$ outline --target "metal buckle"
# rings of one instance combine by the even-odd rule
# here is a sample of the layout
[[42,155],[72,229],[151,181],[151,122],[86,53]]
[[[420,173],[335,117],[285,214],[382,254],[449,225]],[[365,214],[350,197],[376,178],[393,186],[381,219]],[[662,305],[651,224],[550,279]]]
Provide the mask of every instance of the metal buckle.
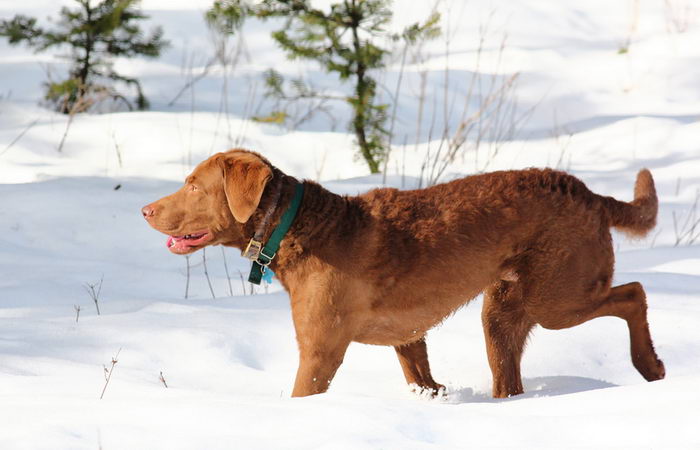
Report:
[[[259,254],[257,262],[259,264],[264,268],[265,268],[270,265],[270,264],[276,255],[276,253],[271,256],[266,255],[261,249],[259,253]],[[269,261],[265,262],[260,261],[259,256],[262,256],[264,257]]]
[[262,252],[262,242],[256,240],[252,237],[243,253],[244,257],[252,261],[256,261],[257,263],[259,257]]

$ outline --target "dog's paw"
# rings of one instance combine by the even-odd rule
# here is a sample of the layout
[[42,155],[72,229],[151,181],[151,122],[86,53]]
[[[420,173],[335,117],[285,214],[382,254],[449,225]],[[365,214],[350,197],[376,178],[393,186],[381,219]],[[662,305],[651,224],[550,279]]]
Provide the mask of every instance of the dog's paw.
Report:
[[664,364],[661,360],[657,359],[654,369],[650,371],[649,375],[645,377],[647,381],[654,381],[664,379],[666,373]]
[[634,365],[643,377],[648,381],[657,381],[665,378],[665,367],[662,361],[654,355],[650,355],[645,359],[640,358],[634,361],[633,360]]
[[447,398],[447,390],[445,386],[441,384],[437,383],[433,383],[425,386],[412,385],[412,391],[422,397],[433,399],[434,398]]

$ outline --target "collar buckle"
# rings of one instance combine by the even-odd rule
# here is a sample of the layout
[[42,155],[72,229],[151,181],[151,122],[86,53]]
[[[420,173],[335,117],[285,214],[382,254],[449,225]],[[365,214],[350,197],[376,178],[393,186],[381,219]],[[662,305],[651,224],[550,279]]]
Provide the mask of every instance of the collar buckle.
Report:
[[263,245],[261,241],[256,240],[255,238],[251,238],[248,244],[243,253],[244,257],[252,261],[258,261],[259,257],[262,252]]
[[283,214],[278,225],[275,228],[269,238],[267,244],[263,246],[261,237],[257,239],[255,235],[250,241],[244,252],[245,256],[253,261],[249,277],[249,282],[259,285],[268,268],[280,247],[282,240],[294,221],[303,197],[304,191],[304,187],[303,183],[297,183],[293,197],[287,209]]
[[255,261],[262,266],[265,267],[269,266],[276,255],[276,253],[272,253],[271,257],[270,255],[265,254],[264,249],[262,249],[259,254],[258,259]]

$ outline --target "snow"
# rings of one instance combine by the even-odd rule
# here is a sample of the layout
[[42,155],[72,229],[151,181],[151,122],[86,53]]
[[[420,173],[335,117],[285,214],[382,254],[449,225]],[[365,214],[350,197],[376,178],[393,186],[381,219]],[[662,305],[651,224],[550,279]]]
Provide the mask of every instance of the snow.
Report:
[[[206,260],[216,298],[211,298],[200,253],[192,255],[189,295],[185,300],[185,260],[166,251],[165,237],[147,226],[140,214],[140,207],[177,189],[194,164],[236,141],[265,155],[288,174],[318,180],[337,193],[354,194],[383,184],[382,175],[368,176],[365,166],[353,156],[353,139],[341,125],[348,113],[335,106],[339,125],[334,132],[322,116],[294,131],[246,121],[245,100],[259,74],[272,65],[291,77],[300,73],[333,90],[347,89],[314,67],[286,60],[266,36],[275,24],[245,24],[250,59],[243,61],[231,77],[231,118],[219,118],[222,73],[216,70],[172,107],[166,105],[186,81],[181,62],[194,54],[196,64],[204,64],[210,44],[200,15],[209,2],[143,1],[153,24],[161,24],[173,45],[160,60],[118,61],[118,69],[141,78],[154,110],[78,116],[73,123],[61,153],[56,151],[67,120],[38,106],[44,75],[39,62],[62,68],[53,58],[0,42],[0,360],[0,449],[129,449],[259,448],[400,449],[489,447],[552,448],[699,448],[700,360],[700,243],[675,245],[674,214],[680,227],[692,215],[700,184],[700,162],[697,81],[700,77],[700,26],[696,20],[684,34],[668,31],[664,2],[639,2],[639,19],[634,21],[633,2],[453,1],[450,6],[450,95],[459,106],[466,82],[477,67],[488,78],[520,72],[517,92],[520,111],[535,107],[520,133],[508,139],[495,157],[470,152],[450,168],[445,179],[480,171],[550,165],[571,171],[597,192],[629,201],[637,170],[651,168],[660,197],[659,225],[646,240],[632,240],[616,234],[616,284],[640,280],[648,293],[650,326],[658,354],[666,363],[667,379],[647,384],[630,364],[627,326],[617,318],[601,318],[562,332],[536,328],[522,362],[526,394],[506,400],[493,400],[480,320],[479,297],[429,334],[428,345],[434,377],[447,386],[447,398],[432,400],[412,393],[405,383],[392,348],[352,345],[328,393],[303,399],[289,399],[298,359],[287,294],[275,283],[251,296],[249,285],[241,283],[250,266],[234,249],[225,249],[231,295],[220,248],[207,248]],[[397,140],[385,184],[405,188],[417,187],[426,150],[439,144],[427,140],[427,124],[417,146],[414,142],[419,70],[429,69],[429,92],[441,110],[446,48],[440,39],[427,47],[425,64],[407,66],[397,123]],[[70,1],[31,0],[23,3],[0,1],[0,18],[22,13],[45,17]],[[395,1],[398,25],[421,19],[430,9],[426,2]],[[475,65],[479,26],[493,18],[479,68]],[[84,286],[103,280],[99,316]],[[103,368],[120,352],[103,400]],[[400,68],[397,60],[383,80],[392,91]],[[509,34],[500,64],[497,56],[502,32]],[[635,21],[628,53],[618,53]]]

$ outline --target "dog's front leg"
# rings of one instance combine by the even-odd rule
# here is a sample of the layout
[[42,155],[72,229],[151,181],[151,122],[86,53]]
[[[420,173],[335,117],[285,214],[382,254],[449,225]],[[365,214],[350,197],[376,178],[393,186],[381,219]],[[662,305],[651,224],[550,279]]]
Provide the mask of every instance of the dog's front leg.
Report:
[[427,392],[434,396],[438,395],[441,390],[445,391],[445,386],[441,384],[436,383],[432,377],[428,360],[427,350],[425,337],[415,342],[394,347],[398,357],[407,382],[410,385],[414,384],[418,386],[420,392]]
[[299,349],[299,364],[292,396],[297,397],[306,396],[326,392],[337,370],[341,364],[350,341],[350,331],[335,308],[333,299],[328,296],[320,296],[316,293],[303,299],[292,298],[292,311]]
[[315,349],[300,349],[300,359],[294,387],[292,397],[301,397],[326,392],[338,368],[342,362],[348,343],[343,345],[339,345],[332,348],[324,345],[320,345]]

